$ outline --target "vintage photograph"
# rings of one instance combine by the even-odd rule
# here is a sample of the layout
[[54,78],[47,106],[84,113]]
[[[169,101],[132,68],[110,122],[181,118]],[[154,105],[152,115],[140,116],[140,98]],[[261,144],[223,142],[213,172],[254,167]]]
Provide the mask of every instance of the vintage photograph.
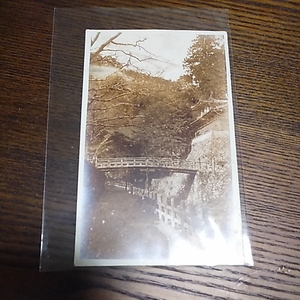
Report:
[[78,187],[75,253],[75,266],[127,265],[197,265],[244,264],[242,229],[236,154],[227,32],[215,31],[131,30],[86,30]]

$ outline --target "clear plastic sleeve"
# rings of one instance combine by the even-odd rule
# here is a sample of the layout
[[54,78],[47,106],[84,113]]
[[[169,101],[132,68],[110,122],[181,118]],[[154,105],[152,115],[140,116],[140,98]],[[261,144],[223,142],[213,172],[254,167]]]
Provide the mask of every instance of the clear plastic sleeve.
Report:
[[[234,85],[230,68],[230,34],[227,10],[145,9],[106,8],[74,9],[55,9],[54,16],[48,117],[48,125],[40,267],[41,271],[54,271],[71,269],[75,266],[138,265],[253,265],[252,257],[244,210],[244,200],[240,198],[242,186],[241,167],[238,173],[237,147],[234,120]],[[202,62],[204,67],[210,53],[219,52],[223,58],[210,61],[212,71],[218,63],[224,70],[206,79],[199,69],[199,57],[192,57],[202,47],[208,56]],[[188,50],[184,60],[184,72],[176,77],[167,73],[176,63],[172,61],[183,46]],[[138,62],[150,60],[162,73],[151,67],[135,64],[134,59]],[[164,128],[149,130],[150,126],[157,128],[158,121]],[[152,38],[157,47],[147,45]],[[181,120],[173,124],[171,120],[180,116]],[[169,46],[169,58],[163,54]],[[178,39],[177,43],[171,42],[171,36]],[[144,57],[137,54],[137,50],[143,52]],[[118,120],[129,119],[129,123]],[[162,40],[169,41],[163,46]],[[160,115],[165,115],[160,122]]]

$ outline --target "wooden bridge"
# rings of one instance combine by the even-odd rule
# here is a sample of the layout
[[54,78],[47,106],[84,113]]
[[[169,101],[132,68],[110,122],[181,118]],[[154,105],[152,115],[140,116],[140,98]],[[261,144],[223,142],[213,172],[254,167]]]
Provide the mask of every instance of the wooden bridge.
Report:
[[107,171],[115,169],[133,168],[146,169],[168,169],[175,172],[184,173],[196,173],[199,169],[199,163],[195,162],[177,159],[169,158],[145,157],[124,157],[122,158],[97,158],[95,162],[95,166],[99,169],[104,170],[102,171]]

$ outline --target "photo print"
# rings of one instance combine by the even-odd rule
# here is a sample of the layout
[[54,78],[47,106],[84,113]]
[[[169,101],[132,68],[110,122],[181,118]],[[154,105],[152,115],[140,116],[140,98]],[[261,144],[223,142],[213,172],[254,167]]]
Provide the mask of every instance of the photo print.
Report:
[[238,181],[227,32],[216,31],[139,30],[86,30],[79,165],[75,253],[75,266],[149,265],[197,265],[244,264],[241,212]]

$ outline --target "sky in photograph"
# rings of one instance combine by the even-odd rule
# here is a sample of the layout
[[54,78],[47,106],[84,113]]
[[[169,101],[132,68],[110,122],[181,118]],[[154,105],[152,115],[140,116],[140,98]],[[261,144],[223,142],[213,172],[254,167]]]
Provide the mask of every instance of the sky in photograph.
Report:
[[[139,44],[145,49],[145,50],[129,46],[121,46],[110,44],[105,49],[121,50],[132,53],[135,56],[142,60],[146,59],[145,61],[139,62],[133,58],[132,61],[136,67],[149,73],[153,76],[158,76],[172,80],[176,80],[185,73],[182,65],[184,59],[187,55],[189,47],[192,45],[194,39],[201,34],[212,34],[211,32],[187,31],[175,31],[153,30],[130,30],[126,31],[106,30],[101,32],[100,35],[90,50],[94,52],[104,43],[119,32],[123,32],[115,40],[115,42],[127,44],[135,44],[139,40],[145,40]],[[126,63],[129,57],[121,51],[116,52],[118,62]],[[98,31],[94,30],[89,32],[91,41],[95,37]],[[112,55],[114,52],[104,51],[100,55]]]

